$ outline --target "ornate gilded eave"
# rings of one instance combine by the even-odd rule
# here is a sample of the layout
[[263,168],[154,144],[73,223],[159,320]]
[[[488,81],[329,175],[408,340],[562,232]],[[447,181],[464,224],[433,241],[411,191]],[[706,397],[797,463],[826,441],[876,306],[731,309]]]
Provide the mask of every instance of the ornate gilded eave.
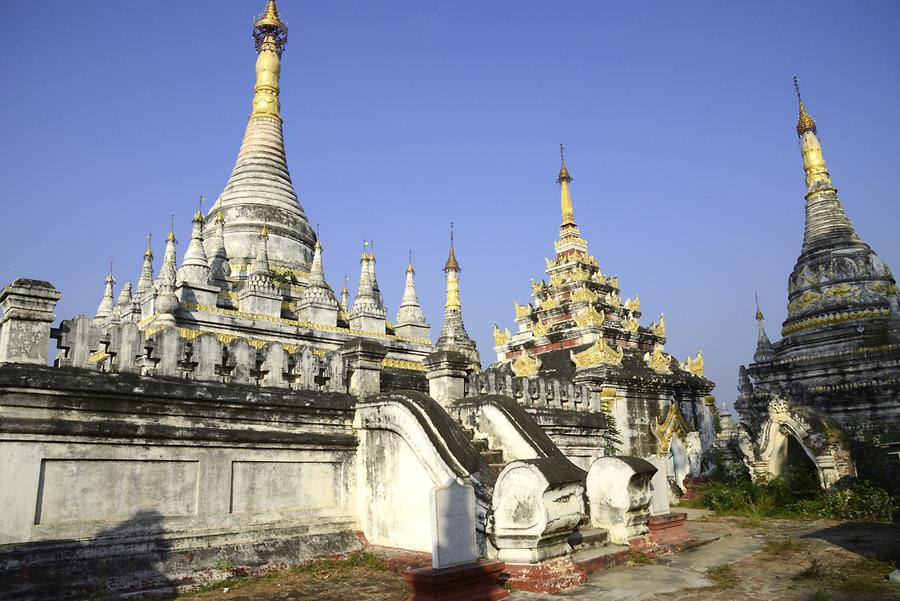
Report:
[[495,346],[504,346],[510,341],[511,335],[508,329],[501,331],[498,326],[494,323],[493,337],[494,335]]
[[659,344],[655,344],[652,351],[644,354],[643,358],[646,365],[655,372],[662,373],[670,373],[671,356],[663,352],[663,347]]
[[533,311],[533,306],[529,303],[525,305],[519,305],[517,302],[513,301],[514,303],[515,315],[516,319],[519,319],[531,316]]
[[658,422],[653,431],[658,441],[657,452],[659,456],[667,456],[672,438],[676,436],[683,441],[689,429],[686,423],[683,415],[674,399],[670,400],[668,413],[662,422]]
[[649,328],[652,333],[657,336],[661,338],[665,338],[665,323],[664,314],[662,314],[658,323],[654,322]]
[[535,357],[523,353],[512,362],[511,369],[516,377],[527,377],[537,375],[540,365],[540,360]]
[[586,286],[585,286],[572,292],[570,298],[572,302],[587,302],[592,303],[597,301],[599,295]]
[[630,316],[624,320],[623,324],[626,330],[632,332],[637,332],[639,329],[639,321],[634,318]]
[[570,358],[575,364],[577,368],[583,368],[601,365],[620,365],[624,356],[624,351],[621,349],[613,349],[601,339],[587,349],[578,353],[570,352]]
[[688,357],[682,365],[683,369],[696,376],[704,377],[704,362],[702,354],[700,350],[695,358]]
[[573,319],[578,327],[598,327],[602,325],[605,319],[605,312],[602,311],[598,312],[592,304],[573,315]]
[[535,337],[542,337],[547,335],[548,331],[548,326],[539,320],[534,322],[532,326],[532,332]]

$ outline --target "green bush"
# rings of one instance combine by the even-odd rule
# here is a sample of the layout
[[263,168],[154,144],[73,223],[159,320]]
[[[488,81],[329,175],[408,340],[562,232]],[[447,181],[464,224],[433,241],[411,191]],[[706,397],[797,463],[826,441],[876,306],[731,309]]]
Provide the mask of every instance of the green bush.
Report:
[[894,499],[889,493],[882,489],[863,482],[825,495],[819,488],[817,481],[802,471],[790,470],[784,474],[769,481],[753,482],[746,480],[736,480],[728,482],[709,482],[700,487],[699,499],[702,505],[719,513],[743,515],[751,519],[759,519],[765,517],[789,517],[807,519],[828,519],[879,522],[890,522],[894,506]]

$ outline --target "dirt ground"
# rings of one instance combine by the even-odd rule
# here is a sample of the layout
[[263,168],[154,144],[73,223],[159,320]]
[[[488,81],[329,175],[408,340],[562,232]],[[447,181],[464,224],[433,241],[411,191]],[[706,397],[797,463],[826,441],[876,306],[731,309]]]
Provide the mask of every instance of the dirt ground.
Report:
[[[721,535],[719,539],[692,551],[662,557],[643,565],[627,566],[593,574],[586,585],[553,595],[538,595],[514,592],[511,599],[560,599],[686,601],[730,601],[736,599],[752,601],[900,601],[900,584],[885,582],[885,575],[900,563],[900,524],[861,524],[819,521],[767,520],[752,522],[742,518],[692,514],[690,530]],[[389,568],[376,553],[365,553],[349,560],[331,564],[324,562],[261,576],[231,579],[179,597],[190,601],[221,600],[239,601],[286,600],[357,601],[403,601],[409,592],[400,574]],[[683,585],[670,575],[691,572],[695,576]]]

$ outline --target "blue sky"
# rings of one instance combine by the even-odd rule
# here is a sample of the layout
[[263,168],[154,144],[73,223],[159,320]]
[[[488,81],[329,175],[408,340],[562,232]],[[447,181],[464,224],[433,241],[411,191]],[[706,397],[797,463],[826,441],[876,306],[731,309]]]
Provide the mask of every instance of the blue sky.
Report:
[[[605,273],[618,274],[624,297],[640,293],[645,326],[666,312],[669,351],[681,359],[702,349],[720,401],[734,400],[738,364],[750,361],[755,345],[753,294],[757,290],[774,340],[786,313],[786,281],[802,242],[804,181],[794,125],[797,109],[790,76],[799,74],[807,106],[815,118],[834,181],[855,228],[884,260],[900,270],[900,168],[900,2],[718,2],[466,1],[316,2],[281,0],[278,6],[291,31],[282,66],[282,104],[287,152],[294,183],[311,223],[321,225],[327,279],[339,290],[345,272],[355,287],[362,239],[375,239],[379,281],[393,318],[402,293],[407,252],[413,250],[419,295],[436,337],[441,324],[448,222],[455,221],[464,317],[486,364],[493,360],[491,322],[514,327],[512,300],[529,300],[529,279],[541,277],[559,224],[558,143],[566,144],[577,221]],[[264,0],[157,2],[0,1],[0,66],[3,76],[0,183],[4,212],[0,234],[0,281],[26,276],[49,280],[64,293],[56,314],[62,318],[96,310],[109,259],[120,283],[137,278],[147,230],[154,232],[158,260],[170,213],[175,212],[182,256],[198,196],[218,197],[232,168],[250,107],[255,56],[249,31]]]

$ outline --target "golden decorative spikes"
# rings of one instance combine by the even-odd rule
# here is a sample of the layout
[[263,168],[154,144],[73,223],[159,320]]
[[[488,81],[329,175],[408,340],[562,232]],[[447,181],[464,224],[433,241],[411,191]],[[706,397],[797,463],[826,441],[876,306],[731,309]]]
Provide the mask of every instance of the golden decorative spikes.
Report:
[[547,335],[548,331],[548,326],[540,321],[535,321],[532,326],[532,332],[535,337],[542,337]]
[[543,279],[539,282],[535,282],[532,278],[531,282],[532,292],[535,295],[540,293],[546,285]]
[[542,310],[548,311],[557,308],[559,305],[559,301],[552,297],[548,297],[540,301],[540,306]]
[[540,367],[540,360],[535,357],[523,353],[511,363],[511,369],[516,377],[527,377],[536,375]]
[[675,436],[683,440],[686,435],[688,429],[683,416],[675,400],[671,399],[668,413],[662,422],[658,422],[654,430],[659,442],[658,443],[657,451],[659,455],[665,457],[668,453],[672,438]]
[[600,394],[600,408],[605,413],[609,413],[614,409],[617,393],[615,388],[606,387],[601,389]]
[[450,222],[450,248],[449,255],[444,267],[444,272],[455,271],[460,271],[460,267],[455,255],[454,244],[454,239],[453,222]]
[[704,361],[702,355],[702,351],[699,351],[695,359],[688,357],[682,365],[683,369],[694,375],[702,377],[704,376]]
[[645,353],[643,358],[646,365],[651,369],[659,373],[670,373],[671,356],[663,352],[663,346],[659,344],[654,344],[653,350],[651,352]]
[[573,315],[573,319],[578,327],[598,327],[602,325],[605,319],[605,312],[602,311],[598,312],[593,305],[589,305],[588,307]]
[[515,301],[513,301],[515,310],[515,315],[517,319],[530,316],[532,314],[533,308],[530,303],[525,305],[520,305]]
[[605,295],[605,302],[610,305],[614,307],[619,307],[621,304],[621,299],[619,295],[614,292],[610,292]]
[[625,308],[631,311],[640,311],[640,300],[638,294],[632,299],[627,299],[624,304]]
[[639,324],[638,320],[632,317],[628,317],[628,318],[624,320],[623,324],[626,330],[632,332],[637,332],[639,328]]
[[588,302],[592,303],[596,301],[599,295],[585,286],[576,290],[572,292],[570,297],[573,302]]
[[604,364],[615,365],[620,365],[624,356],[624,351],[621,349],[616,349],[612,348],[601,339],[595,342],[590,348],[578,353],[570,352],[570,358],[575,363],[576,368],[591,367]]
[[665,321],[664,314],[661,314],[659,322],[651,324],[650,331],[655,335],[659,337],[665,337]]
[[500,330],[498,325],[495,322],[493,330],[493,334],[495,346],[502,346],[506,345],[509,341],[511,335],[508,328],[503,331]]

